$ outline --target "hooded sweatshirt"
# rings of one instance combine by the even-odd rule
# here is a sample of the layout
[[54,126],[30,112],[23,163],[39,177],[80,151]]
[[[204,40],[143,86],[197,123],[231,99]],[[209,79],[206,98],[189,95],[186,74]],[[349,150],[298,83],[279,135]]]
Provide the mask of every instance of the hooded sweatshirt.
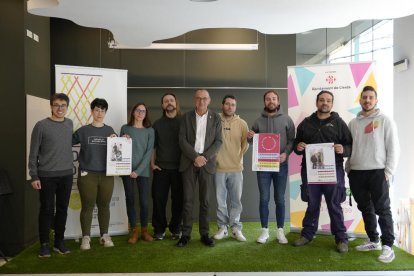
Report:
[[395,123],[385,115],[381,113],[378,108],[374,113],[366,117],[362,115],[362,111],[357,114],[357,117],[350,121],[349,126],[353,139],[353,145],[351,157],[348,160],[346,168],[347,172],[351,170],[364,170],[385,169],[385,175],[389,177],[395,173],[396,168],[400,152],[400,148],[397,133],[397,129]]
[[231,119],[226,119],[221,112],[220,115],[222,126],[222,131],[223,143],[218,153],[216,161],[217,163],[217,172],[241,172],[243,169],[243,156],[248,148],[247,137],[248,127],[246,122],[237,115],[234,115]]
[[[352,139],[351,134],[345,122],[342,120],[337,112],[331,112],[329,117],[323,120],[319,119],[315,111],[311,116],[307,117],[299,124],[294,144],[294,150],[297,155],[305,155],[305,151],[297,151],[296,147],[301,141],[307,144],[326,143],[342,144],[343,148],[343,154],[335,153],[335,160],[336,164],[342,167],[344,158],[350,156],[351,152]],[[302,158],[302,166],[306,168],[306,158]]]
[[[280,153],[286,153],[287,156],[286,161],[288,160],[288,156],[293,150],[293,145],[295,137],[295,127],[293,122],[291,118],[287,115],[283,114],[280,109],[276,114],[269,115],[265,110],[263,110],[261,116],[255,120],[253,124],[252,129],[255,133],[269,133],[280,134]],[[248,141],[251,142],[252,138]]]

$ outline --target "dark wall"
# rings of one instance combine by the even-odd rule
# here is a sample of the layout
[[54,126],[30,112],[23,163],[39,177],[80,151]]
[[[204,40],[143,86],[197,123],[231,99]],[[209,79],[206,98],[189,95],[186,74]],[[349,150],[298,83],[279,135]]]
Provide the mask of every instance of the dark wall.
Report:
[[[28,16],[26,12],[26,1],[5,0],[0,2],[0,36],[2,40],[0,47],[0,56],[2,63],[0,67],[0,76],[2,100],[0,102],[0,123],[3,130],[0,139],[0,149],[4,158],[0,158],[0,167],[6,171],[10,179],[12,194],[0,195],[0,248],[6,255],[14,255],[37,238],[37,229],[35,219],[37,215],[37,194],[31,189],[26,179],[26,93],[44,97],[49,97],[50,77],[49,20],[44,18]],[[40,43],[35,42],[26,36],[26,28],[40,35]]]
[[[109,31],[105,30],[80,27],[70,21],[59,19],[51,19],[51,56],[52,68],[57,64],[124,69],[128,70],[128,109],[137,101],[143,101],[149,105],[152,121],[162,115],[159,103],[161,95],[170,87],[179,87],[173,90],[178,96],[184,111],[190,110],[194,104],[192,99],[194,88],[201,87],[209,88],[212,100],[211,108],[219,112],[222,97],[227,93],[235,94],[239,98],[238,112],[251,126],[253,122],[259,115],[263,106],[263,100],[262,95],[267,88],[280,88],[282,103],[287,111],[287,98],[286,94],[287,80],[287,66],[295,65],[296,53],[296,40],[295,35],[285,35],[273,36],[261,34],[253,30],[241,29],[208,29],[193,31],[184,35],[168,40],[168,42],[183,43],[259,43],[259,51],[199,51],[169,50],[116,50],[108,48],[107,44],[112,35]],[[258,203],[259,199],[255,173],[251,171],[251,149],[245,156],[243,207],[242,219],[246,221],[259,221]],[[211,218],[215,221],[215,198],[212,194]],[[289,191],[286,192],[287,218],[289,215]],[[271,203],[270,219],[274,221],[274,203]]]

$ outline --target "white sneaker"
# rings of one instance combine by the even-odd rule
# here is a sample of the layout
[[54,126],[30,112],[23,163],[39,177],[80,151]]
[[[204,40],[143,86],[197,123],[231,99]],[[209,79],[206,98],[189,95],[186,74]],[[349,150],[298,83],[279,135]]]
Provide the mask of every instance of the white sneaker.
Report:
[[266,243],[266,242],[269,238],[269,229],[267,228],[262,228],[262,232],[260,236],[256,239],[257,243],[261,243],[262,244]]
[[386,245],[385,244],[382,248],[382,251],[379,257],[378,256],[378,261],[385,263],[389,263],[393,261],[395,259],[395,255],[393,249],[390,247]]
[[373,242],[368,239],[366,242],[361,245],[355,247],[357,251],[365,251],[380,250],[382,249],[381,244],[378,240],[377,244],[376,242]]
[[81,250],[89,250],[91,248],[90,244],[91,238],[90,240],[90,236],[84,236],[83,235],[82,240],[80,247]]
[[105,247],[113,247],[114,245],[114,244],[111,238],[108,234],[104,234],[100,239],[100,244],[101,244]]
[[228,236],[228,231],[226,226],[221,226],[218,230],[216,234],[214,235],[214,239],[219,240],[223,239],[223,238]]
[[280,244],[287,244],[288,242],[287,238],[285,237],[284,230],[283,228],[278,228],[277,233],[277,239]]
[[246,239],[242,233],[241,230],[237,229],[233,229],[232,234],[232,238],[233,238],[239,241],[243,241],[242,242],[246,241]]

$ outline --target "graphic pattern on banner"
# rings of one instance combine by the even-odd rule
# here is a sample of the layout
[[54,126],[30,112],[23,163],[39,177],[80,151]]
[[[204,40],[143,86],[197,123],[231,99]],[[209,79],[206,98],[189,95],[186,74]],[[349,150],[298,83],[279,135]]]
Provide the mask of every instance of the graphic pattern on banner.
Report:
[[[56,67],[56,92],[68,94],[70,101],[67,117],[73,120],[75,130],[84,125],[91,123],[92,119],[90,108],[90,103],[97,97],[106,99],[109,106],[105,119],[105,124],[112,126],[116,133],[127,120],[127,71],[99,68],[78,67],[58,65]],[[124,234],[128,232],[128,223],[126,214],[125,197],[122,182],[119,177],[114,177],[114,189],[110,206],[111,218],[110,216],[109,234]],[[77,187],[79,146],[73,147],[74,161],[74,180],[69,205],[65,236],[67,238],[77,238],[82,236],[79,219],[81,207],[80,195]],[[93,212],[93,218],[91,228],[91,236],[100,236],[98,219],[97,218],[98,212],[96,206]]]
[[73,119],[74,128],[77,129],[82,126],[86,123],[90,123],[92,119],[92,116],[90,112],[90,104],[93,100],[95,98],[94,93],[98,88],[102,77],[101,75],[84,75],[62,74],[60,78],[60,81],[62,85],[62,89],[59,93],[64,93],[68,95],[71,103],[69,107],[67,116]]
[[[328,90],[334,94],[334,103],[332,111],[338,112],[347,124],[361,109],[359,103],[359,94],[363,87],[367,85],[377,87],[374,71],[375,63],[369,62],[362,62],[360,63],[334,64],[324,65],[296,66],[288,67],[288,112],[297,127],[302,120],[316,111],[315,103],[317,94],[322,90]],[[301,179],[300,174],[302,157],[292,153],[289,159],[290,199],[291,224],[292,230],[302,229],[302,221],[307,207],[306,203],[301,201],[300,196],[300,189]],[[351,207],[347,199],[342,205],[344,216],[345,225],[348,233],[354,233],[358,235],[365,235],[364,224],[360,213],[355,202]],[[330,233],[330,221],[324,197],[322,199],[321,209],[318,228],[318,232],[326,232]],[[347,177],[345,177],[347,192],[347,196],[351,196]]]

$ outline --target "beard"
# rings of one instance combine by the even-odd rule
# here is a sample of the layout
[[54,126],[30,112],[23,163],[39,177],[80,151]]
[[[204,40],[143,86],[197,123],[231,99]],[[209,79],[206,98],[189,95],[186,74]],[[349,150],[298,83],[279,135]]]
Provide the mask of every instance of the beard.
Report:
[[278,111],[279,107],[279,105],[273,108],[267,106],[263,109],[268,113],[276,113],[274,112]]
[[172,105],[168,105],[164,110],[165,112],[170,113],[175,111],[176,109],[177,108]]
[[322,108],[324,107],[320,108],[317,110],[319,113],[327,114],[325,113],[329,113],[332,111],[328,108]]
[[369,112],[375,109],[376,107],[376,105],[375,105],[371,108],[366,108],[363,106],[362,105],[362,110],[365,112]]

